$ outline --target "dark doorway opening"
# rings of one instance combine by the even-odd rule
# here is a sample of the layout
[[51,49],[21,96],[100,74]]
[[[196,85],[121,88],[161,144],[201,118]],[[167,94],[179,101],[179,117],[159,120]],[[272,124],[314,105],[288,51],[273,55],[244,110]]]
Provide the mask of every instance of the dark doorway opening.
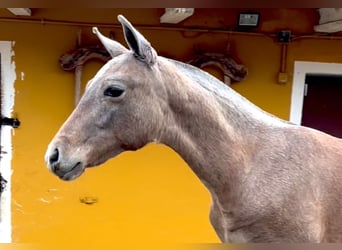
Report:
[[302,125],[314,128],[335,136],[342,138],[342,75],[329,75],[307,74],[305,80],[305,84],[304,99],[302,115]]

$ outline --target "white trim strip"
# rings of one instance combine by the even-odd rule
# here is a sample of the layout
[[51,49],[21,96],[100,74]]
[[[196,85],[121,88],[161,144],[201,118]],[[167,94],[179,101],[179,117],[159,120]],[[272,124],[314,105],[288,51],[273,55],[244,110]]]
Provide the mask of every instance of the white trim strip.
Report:
[[[12,144],[11,140],[12,134],[12,128],[8,126],[2,126],[1,131],[1,145],[3,146],[2,151],[6,152],[0,160],[0,170],[3,177],[7,182],[5,189],[1,195],[0,208],[0,243],[11,243],[12,239],[11,235],[12,231],[11,220],[11,180],[12,170],[11,166],[12,154]],[[14,42],[4,41],[0,41],[1,65],[1,75],[2,87],[1,91],[2,97],[1,114],[7,117],[11,117],[14,105],[14,97],[15,93],[14,88],[14,83],[16,79],[15,64],[12,60],[14,53],[12,49],[14,45]]]

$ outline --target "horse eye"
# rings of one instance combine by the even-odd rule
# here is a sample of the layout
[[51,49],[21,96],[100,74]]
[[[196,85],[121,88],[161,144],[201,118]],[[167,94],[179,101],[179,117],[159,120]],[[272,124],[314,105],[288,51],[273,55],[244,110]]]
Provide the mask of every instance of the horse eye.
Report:
[[112,87],[108,87],[104,92],[105,97],[106,96],[115,97],[120,97],[124,92],[124,90],[120,88],[115,86],[110,86]]

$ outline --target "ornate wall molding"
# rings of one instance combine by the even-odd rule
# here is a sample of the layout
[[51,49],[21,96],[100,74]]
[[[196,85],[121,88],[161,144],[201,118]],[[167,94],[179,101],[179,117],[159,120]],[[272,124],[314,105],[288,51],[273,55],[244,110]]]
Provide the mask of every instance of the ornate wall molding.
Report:
[[203,68],[207,66],[215,66],[222,70],[224,77],[224,82],[228,85],[235,82],[239,82],[245,79],[248,73],[247,68],[243,65],[239,64],[233,59],[229,56],[223,53],[205,53],[197,55],[194,59],[192,59],[186,63],[188,63],[198,67]]
[[[82,68],[87,61],[94,59],[98,59],[107,62],[111,58],[108,52],[103,48],[96,46],[90,46],[88,47],[81,47],[74,50],[66,53],[61,56],[59,60],[60,65],[64,71],[70,71],[75,70],[75,106],[77,105],[80,99],[81,95]],[[187,62],[188,63],[198,67],[203,68],[207,66],[215,66],[219,68],[223,72],[224,76],[224,82],[228,85],[235,82],[239,82],[245,79],[248,73],[247,68],[243,65],[239,64],[233,59],[229,55],[222,53],[203,53],[199,54],[192,59]]]

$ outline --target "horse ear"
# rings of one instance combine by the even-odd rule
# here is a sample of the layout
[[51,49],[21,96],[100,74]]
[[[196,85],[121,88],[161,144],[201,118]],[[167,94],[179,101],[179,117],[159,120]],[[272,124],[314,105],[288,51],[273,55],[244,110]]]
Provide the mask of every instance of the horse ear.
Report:
[[153,49],[151,45],[142,34],[135,29],[132,25],[124,16],[120,15],[118,15],[118,19],[122,26],[126,42],[135,55],[139,60],[143,61],[149,65],[153,65],[156,61],[157,55],[156,51]]
[[94,34],[96,34],[99,39],[105,48],[108,52],[113,58],[119,55],[124,53],[127,49],[119,43],[108,38],[101,34],[97,27],[93,27],[93,29],[92,30]]

